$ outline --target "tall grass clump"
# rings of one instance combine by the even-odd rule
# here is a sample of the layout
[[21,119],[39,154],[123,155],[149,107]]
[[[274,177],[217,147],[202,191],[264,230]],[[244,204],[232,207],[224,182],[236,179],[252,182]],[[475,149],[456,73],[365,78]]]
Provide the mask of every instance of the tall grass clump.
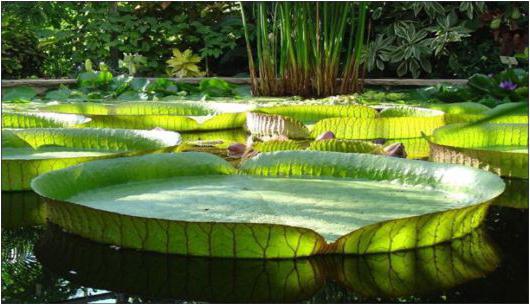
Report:
[[248,34],[247,17],[242,4],[241,11],[247,48],[252,89],[255,95],[279,96],[296,95],[307,97],[318,97],[349,93],[359,91],[362,86],[362,80],[359,76],[361,67],[361,53],[365,41],[367,4],[363,2],[257,2],[252,4],[252,14],[255,26],[256,41],[252,47]]

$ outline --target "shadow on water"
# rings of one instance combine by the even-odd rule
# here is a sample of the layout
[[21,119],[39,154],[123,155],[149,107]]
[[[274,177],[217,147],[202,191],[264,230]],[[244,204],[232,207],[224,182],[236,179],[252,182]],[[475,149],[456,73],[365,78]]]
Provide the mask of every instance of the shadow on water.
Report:
[[287,260],[245,260],[196,258],[120,249],[97,243],[65,233],[54,225],[44,225],[45,212],[43,204],[35,194],[28,192],[2,193],[2,301],[6,303],[73,302],[103,301],[110,302],[231,302],[238,303],[275,302],[344,303],[367,302],[423,302],[428,303],[451,302],[505,302],[528,303],[528,209],[507,208],[506,206],[528,207],[528,181],[507,182],[508,192],[497,199],[499,206],[491,206],[487,221],[482,227],[464,238],[432,247],[394,253],[362,256],[322,256],[305,259]]

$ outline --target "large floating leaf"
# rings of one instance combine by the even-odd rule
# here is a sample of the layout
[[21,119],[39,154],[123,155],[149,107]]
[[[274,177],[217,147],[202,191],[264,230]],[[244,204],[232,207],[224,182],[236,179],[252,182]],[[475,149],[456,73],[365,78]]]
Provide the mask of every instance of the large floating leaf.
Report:
[[350,117],[369,118],[373,118],[377,116],[377,112],[372,108],[360,105],[292,105],[288,106],[282,106],[259,108],[258,111],[265,113],[285,116],[293,118],[305,123],[315,122],[325,118],[340,117]]
[[398,106],[396,107],[389,107],[384,109],[380,112],[379,116],[383,118],[394,117],[436,117],[444,114],[437,110],[416,107],[404,106]]
[[172,103],[168,102],[129,102],[125,103],[108,104],[90,103],[66,103],[44,107],[43,110],[64,113],[70,113],[88,115],[170,115],[193,116],[199,116],[212,114],[212,111],[203,106],[196,103],[177,102]]
[[525,105],[522,103],[505,103],[507,104],[502,104],[492,109],[481,112],[475,112],[471,111],[465,112],[454,112],[446,113],[446,123],[449,124],[458,123],[475,122],[492,116],[493,115],[498,115],[487,122],[490,123],[519,123],[528,124],[528,108],[520,107],[517,107]]
[[465,282],[483,277],[494,270],[500,262],[499,252],[484,234],[484,230],[477,230],[464,238],[435,246],[389,254],[375,254],[363,256],[322,256],[303,259],[271,260],[227,259],[203,258],[140,252],[124,249],[117,251],[107,246],[68,234],[55,227],[50,227],[39,241],[35,250],[38,260],[48,269],[75,284],[139,296],[181,300],[189,302],[238,303],[290,303],[306,301],[317,293],[328,282],[338,283],[361,298],[380,298],[392,300],[398,297],[413,295],[418,296],[436,291],[450,289]]
[[[87,127],[110,128],[147,129],[158,127],[171,130],[180,131],[213,130],[240,128],[244,126],[246,118],[245,113],[223,113],[210,117],[215,113],[214,108],[210,109],[203,104],[187,102],[172,103],[166,102],[132,102],[128,103],[121,103],[110,105],[106,105],[94,103],[77,103],[53,105],[43,108],[49,111],[84,114],[91,116],[92,122]],[[200,123],[194,117],[199,117]]]
[[528,178],[528,126],[525,124],[495,124],[489,123],[469,127],[463,124],[452,124],[436,130],[431,138],[431,152],[430,159],[436,162],[465,164],[471,166],[492,171],[502,176],[511,177]]
[[226,161],[212,155],[200,153],[161,154],[90,162],[66,169],[47,173],[33,180],[32,189],[49,199],[49,219],[68,231],[100,242],[116,244],[123,247],[167,253],[219,257],[265,258],[300,257],[329,252],[358,254],[396,251],[435,244],[465,235],[478,226],[484,217],[488,206],[485,202],[502,193],[505,184],[494,174],[462,166],[448,165],[371,155],[308,151],[263,153],[244,163],[239,174]]
[[311,136],[315,137],[324,132],[329,131],[333,132],[337,138],[346,139],[372,139],[385,138],[389,139],[396,138],[411,138],[420,137],[422,133],[429,135],[437,128],[444,125],[444,114],[430,117],[387,117],[370,119],[356,118],[334,118],[324,119],[316,123],[311,132]]
[[384,154],[383,146],[375,144],[370,142],[362,141],[352,141],[331,139],[331,140],[312,141],[308,149],[310,150],[323,151],[345,152],[348,153],[361,153],[380,154]]
[[37,91],[33,88],[31,87],[23,86],[21,87],[7,88],[2,90],[2,102],[6,103],[11,102],[19,102],[21,101],[28,102],[37,95]]
[[123,130],[99,129],[35,128],[37,129],[2,129],[2,190],[28,190],[31,179],[41,174],[49,171],[63,168],[91,160],[160,151],[173,151],[180,142],[180,137],[177,133],[165,131]]
[[68,114],[64,114],[41,112],[28,112],[24,113],[20,112],[2,112],[2,128],[30,128],[53,127],[69,127],[78,126],[82,124],[86,124],[91,119],[80,115]]
[[184,143],[195,144],[199,146],[203,146],[212,145],[219,147],[226,148],[231,144],[236,143],[244,143],[247,139],[247,134],[244,130],[240,129],[228,129],[230,130],[209,131],[205,131],[185,133],[180,134]]
[[195,120],[186,116],[164,115],[91,115],[91,121],[84,126],[95,128],[108,128],[131,129],[148,129],[159,128],[176,131],[194,131],[199,130],[199,123]]
[[45,217],[46,213],[44,200],[35,193],[30,191],[26,191],[24,192],[2,192],[1,216],[2,228],[15,228],[29,226],[41,225],[45,223]]

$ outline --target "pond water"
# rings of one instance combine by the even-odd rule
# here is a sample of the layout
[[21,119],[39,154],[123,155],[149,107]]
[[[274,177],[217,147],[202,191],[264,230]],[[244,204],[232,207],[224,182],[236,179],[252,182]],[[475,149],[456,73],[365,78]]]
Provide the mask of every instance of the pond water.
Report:
[[490,209],[486,223],[472,234],[462,239],[432,247],[390,254],[359,256],[321,256],[308,259],[272,260],[243,260],[194,258],[126,250],[89,241],[63,232],[56,226],[44,223],[42,216],[42,204],[32,192],[2,193],[2,303],[17,303],[63,302],[120,303],[146,302],[167,303],[212,302],[321,303],[375,303],[380,302],[471,303],[528,303],[528,181],[513,180],[508,182],[507,192],[497,199]]

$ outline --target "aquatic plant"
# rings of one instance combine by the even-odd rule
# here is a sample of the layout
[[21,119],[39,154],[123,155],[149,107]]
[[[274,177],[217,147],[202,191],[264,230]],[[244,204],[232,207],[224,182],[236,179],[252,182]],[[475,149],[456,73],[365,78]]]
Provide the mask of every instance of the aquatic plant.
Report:
[[365,41],[367,4],[363,2],[325,3],[280,2],[268,3],[261,2],[253,4],[256,33],[256,61],[255,63],[247,27],[247,17],[243,4],[241,4],[241,11],[249,60],[249,66],[253,95],[278,96],[294,95],[320,97],[359,91],[362,87],[361,68],[361,54]]
[[1,176],[3,191],[17,191],[30,189],[30,181],[35,177],[46,172],[93,160],[134,155],[157,152],[174,151],[180,142],[180,135],[174,132],[157,130],[124,130],[81,128],[32,128],[28,129],[2,129],[2,167]]
[[[504,184],[499,177],[491,173],[462,166],[441,164],[364,154],[310,151],[284,152],[259,155],[247,161],[237,170],[221,158],[209,154],[197,153],[158,154],[89,162],[65,169],[43,174],[32,181],[32,189],[47,199],[48,219],[65,230],[93,240],[123,247],[157,252],[212,257],[269,258],[301,257],[324,253],[361,254],[389,252],[433,245],[466,235],[479,226],[486,214],[489,201],[503,192]],[[354,193],[356,202],[350,201]]]
[[484,123],[477,125],[471,126],[464,124],[453,124],[445,126],[434,131],[433,135],[429,138],[431,151],[430,156],[431,160],[437,162],[452,163],[463,164],[492,171],[502,176],[511,177],[528,178],[528,124],[504,124]]

